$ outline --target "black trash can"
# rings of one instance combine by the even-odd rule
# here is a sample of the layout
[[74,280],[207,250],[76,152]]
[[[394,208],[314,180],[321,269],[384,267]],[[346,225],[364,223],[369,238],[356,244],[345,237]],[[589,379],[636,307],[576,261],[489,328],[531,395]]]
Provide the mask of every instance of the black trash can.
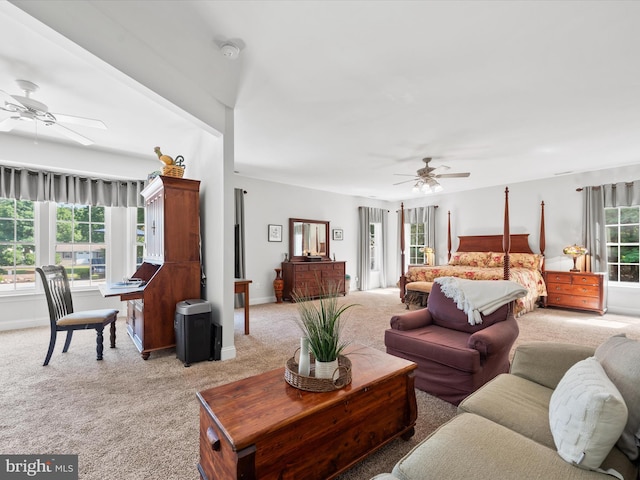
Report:
[[207,301],[200,299],[190,299],[177,303],[174,324],[176,343],[176,355],[184,364],[186,368],[192,363],[207,360],[213,360],[212,337],[212,321],[211,306]]

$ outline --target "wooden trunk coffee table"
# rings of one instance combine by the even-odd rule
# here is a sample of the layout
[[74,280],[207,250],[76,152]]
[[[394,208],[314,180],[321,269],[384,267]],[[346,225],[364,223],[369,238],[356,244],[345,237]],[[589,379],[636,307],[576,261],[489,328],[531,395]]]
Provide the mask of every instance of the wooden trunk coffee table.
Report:
[[200,460],[198,466],[201,477],[206,480],[233,479],[331,479],[397,437],[409,438],[413,435],[417,411],[413,374],[417,364],[362,345],[351,345],[346,353],[352,364],[352,384],[334,392],[316,393],[299,390],[287,384],[284,378],[284,367],[228,384],[199,392],[197,396],[200,402]]

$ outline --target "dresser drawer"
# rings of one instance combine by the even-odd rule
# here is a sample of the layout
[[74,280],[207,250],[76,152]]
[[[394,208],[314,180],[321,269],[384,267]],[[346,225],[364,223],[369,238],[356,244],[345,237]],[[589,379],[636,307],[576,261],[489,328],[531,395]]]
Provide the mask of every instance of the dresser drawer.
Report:
[[573,275],[570,273],[558,273],[554,272],[552,273],[547,273],[546,275],[547,283],[556,283],[571,284]]
[[600,282],[600,278],[598,276],[590,275],[573,275],[573,285],[585,285],[598,286]]
[[599,297],[599,285],[578,285],[562,283],[549,283],[547,286],[547,290],[549,295],[556,293],[574,295],[578,296]]
[[547,305],[552,306],[560,306],[564,307],[585,309],[592,310],[600,310],[600,301],[598,297],[586,297],[554,293],[548,292]]

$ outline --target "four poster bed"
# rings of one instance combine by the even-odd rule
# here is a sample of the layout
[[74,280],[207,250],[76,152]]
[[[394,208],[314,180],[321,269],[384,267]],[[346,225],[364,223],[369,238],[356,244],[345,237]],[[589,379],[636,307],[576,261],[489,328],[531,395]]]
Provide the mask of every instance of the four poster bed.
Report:
[[[400,293],[402,303],[406,301],[407,286],[414,282],[431,282],[438,277],[451,276],[474,280],[511,280],[523,286],[528,291],[527,296],[517,299],[515,310],[516,317],[533,310],[540,296],[546,296],[546,286],[543,278],[545,238],[544,215],[544,202],[541,203],[540,254],[535,254],[529,246],[528,234],[510,234],[509,228],[508,187],[505,191],[504,224],[503,234],[491,235],[459,236],[459,244],[455,253],[451,253],[451,220],[449,211],[448,218],[448,264],[441,266],[410,265],[406,274],[404,270],[404,253],[404,228],[400,229],[401,266]],[[401,222],[404,226],[404,205],[401,204]]]

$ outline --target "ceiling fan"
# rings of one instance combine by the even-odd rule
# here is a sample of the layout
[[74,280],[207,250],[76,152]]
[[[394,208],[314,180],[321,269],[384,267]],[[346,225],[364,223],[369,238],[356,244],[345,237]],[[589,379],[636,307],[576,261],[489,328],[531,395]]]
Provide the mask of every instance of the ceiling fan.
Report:
[[463,178],[471,176],[469,172],[451,173],[437,173],[437,169],[449,170],[448,166],[431,167],[429,164],[432,159],[430,156],[422,159],[425,164],[425,166],[417,170],[416,175],[396,174],[402,176],[412,176],[412,179],[396,183],[393,185],[398,185],[410,182],[415,182],[413,189],[415,192],[421,191],[424,193],[429,193],[442,191],[442,187],[437,180],[440,178]]
[[48,112],[48,105],[31,98],[31,94],[40,88],[35,83],[25,80],[15,80],[19,87],[24,92],[24,96],[12,95],[0,90],[0,109],[9,112],[11,116],[0,122],[0,132],[9,132],[22,122],[41,122],[48,128],[83,145],[89,145],[94,144],[92,140],[60,124],[59,122],[89,127],[107,129],[106,125],[99,120]]

